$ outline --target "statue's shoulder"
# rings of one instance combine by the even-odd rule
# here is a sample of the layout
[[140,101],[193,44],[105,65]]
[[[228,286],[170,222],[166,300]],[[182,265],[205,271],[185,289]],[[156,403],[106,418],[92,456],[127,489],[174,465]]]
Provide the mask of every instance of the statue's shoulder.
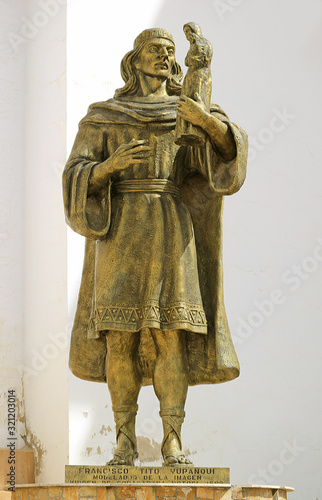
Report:
[[151,122],[161,124],[165,123],[169,126],[175,125],[178,96],[167,96],[166,98],[157,100],[140,98],[113,98],[106,101],[97,102],[90,105],[87,114],[80,123],[80,126],[87,124],[100,126],[101,125],[141,125]]
[[94,125],[112,121],[112,114],[115,109],[116,100],[112,98],[105,101],[101,101],[93,103],[89,106],[87,113],[84,118],[80,121],[79,126],[87,124],[92,124]]
[[103,115],[106,114],[108,115],[109,113],[115,106],[116,101],[112,98],[109,99],[105,101],[101,101],[93,103],[89,106],[88,111],[86,116],[88,117],[90,116],[94,116],[97,114]]
[[106,110],[110,109],[111,106],[115,104],[115,102],[116,102],[114,98],[110,98],[109,100],[96,102],[91,104],[88,109],[88,114],[92,112],[95,112],[99,110]]

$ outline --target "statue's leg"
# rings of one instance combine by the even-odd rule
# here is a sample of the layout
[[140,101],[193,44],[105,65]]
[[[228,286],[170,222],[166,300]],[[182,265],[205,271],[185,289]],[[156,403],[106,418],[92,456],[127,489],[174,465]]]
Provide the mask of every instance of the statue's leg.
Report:
[[117,331],[108,331],[106,334],[107,347],[106,368],[107,381],[109,390],[111,397],[116,427],[116,435],[117,447],[112,460],[108,463],[111,465],[133,465],[134,461],[138,456],[137,452],[135,430],[135,419],[138,407],[137,402],[138,395],[141,387],[141,376],[137,356],[140,337],[139,333],[135,332]]
[[164,436],[161,448],[164,461],[164,465],[186,465],[191,463],[184,455],[182,451],[181,436],[181,426],[185,415],[184,410],[188,387],[188,370],[186,346],[186,333],[182,330],[173,330],[163,331],[155,329],[151,329],[151,333],[156,347],[157,355],[153,378],[154,390],[160,402],[160,414],[163,424]]

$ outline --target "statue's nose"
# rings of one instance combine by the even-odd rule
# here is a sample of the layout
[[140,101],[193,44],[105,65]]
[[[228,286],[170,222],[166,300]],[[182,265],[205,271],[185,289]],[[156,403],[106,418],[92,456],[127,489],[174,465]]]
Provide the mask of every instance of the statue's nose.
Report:
[[168,53],[166,48],[165,47],[161,47],[159,51],[159,54],[164,57],[164,56],[168,57]]

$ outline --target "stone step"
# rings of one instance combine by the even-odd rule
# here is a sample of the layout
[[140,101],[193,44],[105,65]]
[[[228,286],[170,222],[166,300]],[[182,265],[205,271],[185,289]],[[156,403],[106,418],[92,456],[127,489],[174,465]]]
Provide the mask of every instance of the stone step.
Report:
[[76,485],[64,484],[58,484],[54,485],[22,485],[16,486],[14,496],[12,500],[263,500],[287,500],[287,493],[294,490],[288,487],[248,485],[229,485],[215,484],[211,485],[207,484],[203,485],[181,484],[135,484],[137,485],[125,484],[110,485],[104,484],[80,484]]

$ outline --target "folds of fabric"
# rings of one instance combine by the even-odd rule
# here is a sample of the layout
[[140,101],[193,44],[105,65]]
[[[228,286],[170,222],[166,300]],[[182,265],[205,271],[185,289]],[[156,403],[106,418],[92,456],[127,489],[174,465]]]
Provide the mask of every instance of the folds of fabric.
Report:
[[[95,164],[104,160],[110,152],[106,148],[107,140],[105,130],[111,130],[112,136],[109,144],[113,144],[114,125],[121,126],[125,142],[129,142],[135,133],[140,137],[152,127],[164,155],[168,154],[178,172],[185,172],[181,177],[175,176],[171,179],[180,189],[183,203],[193,227],[194,244],[197,257],[198,277],[207,332],[205,336],[187,329],[187,344],[189,368],[189,384],[218,383],[230,380],[239,375],[239,365],[230,334],[224,306],[222,282],[222,218],[223,196],[232,194],[240,188],[244,180],[247,155],[247,136],[238,126],[231,124],[218,105],[212,105],[212,113],[230,126],[235,139],[237,154],[232,162],[223,161],[209,139],[204,148],[180,147],[174,153],[168,144],[175,127],[175,99],[169,102],[145,105],[112,100],[90,106],[89,114],[81,121],[80,131],[64,173],[64,194],[66,219],[73,229],[86,237],[86,245],[82,281],[72,335],[70,353],[70,368],[76,376],[90,381],[106,381],[105,368],[106,346],[104,337],[98,335],[90,338],[93,304],[96,297],[95,268],[98,264],[97,255],[98,245],[105,245],[113,224],[118,202],[124,208],[124,201],[120,201],[122,197],[138,196],[137,192],[113,195],[113,178],[102,192],[92,196],[88,194],[88,182],[91,170]],[[140,328],[140,345],[139,354],[144,384],[151,384],[155,357],[155,349],[147,323]],[[168,194],[149,194],[162,199],[169,197],[178,208],[178,198]],[[161,160],[157,153],[156,162]]]

